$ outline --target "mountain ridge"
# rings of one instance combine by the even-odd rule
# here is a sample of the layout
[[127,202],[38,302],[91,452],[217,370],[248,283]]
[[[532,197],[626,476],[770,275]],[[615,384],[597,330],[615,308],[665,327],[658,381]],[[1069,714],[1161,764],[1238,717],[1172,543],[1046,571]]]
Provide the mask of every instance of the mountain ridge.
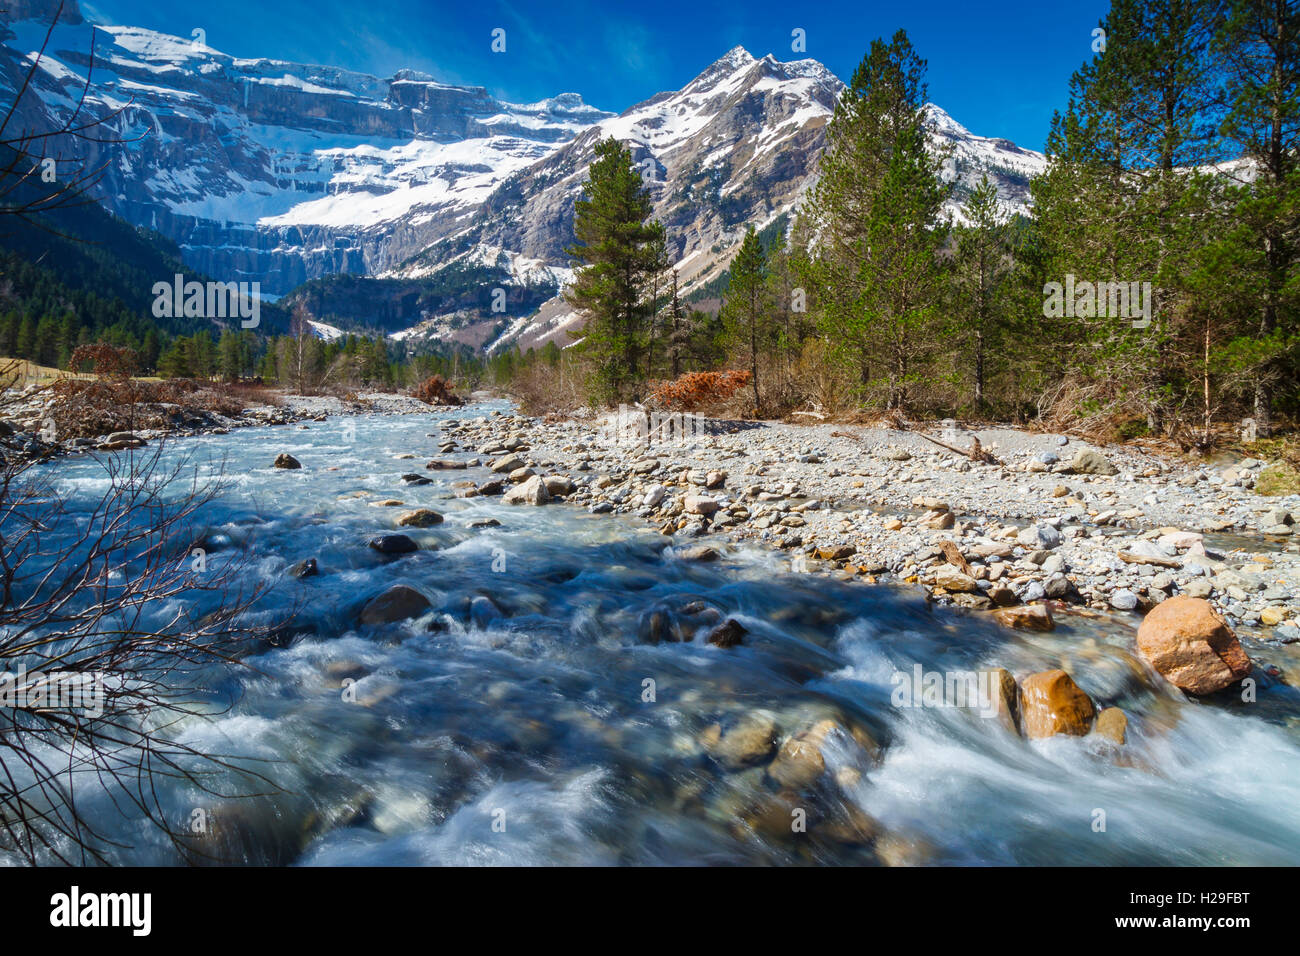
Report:
[[[528,104],[507,103],[481,88],[442,83],[416,70],[400,70],[387,79],[334,67],[230,56],[199,42],[130,26],[99,27],[86,23],[58,26],[22,118],[30,128],[55,120],[89,70],[89,39],[97,40],[88,107],[102,116],[121,109],[114,132],[126,141],[111,155],[98,198],[109,211],[176,242],[188,264],[221,280],[261,280],[264,293],[305,302],[321,324],[384,331],[411,346],[451,337],[484,348],[561,339],[577,320],[557,292],[573,273],[564,249],[572,240],[572,212],[597,141],[611,135],[628,144],[643,171],[686,293],[719,278],[744,228],[791,217],[814,180],[826,129],[845,84],[815,58],[784,61],[734,46],[678,90],[665,90],[616,114],[588,105],[578,93],[562,93]],[[1041,155],[1003,139],[979,137],[931,104],[932,137],[953,152],[951,175],[966,186],[988,171],[1009,212],[1027,209],[1027,181],[1045,162]],[[400,283],[370,314],[333,313],[327,286],[335,276],[374,277]],[[15,89],[27,52],[38,46],[47,26],[37,17],[9,24],[0,61],[0,83]],[[492,312],[483,288],[448,295],[442,278],[450,271],[503,283],[511,309],[530,309],[526,314]],[[367,308],[352,286],[344,286],[337,307]],[[537,308],[537,292],[553,287],[557,293]],[[51,4],[25,0],[27,12]]]

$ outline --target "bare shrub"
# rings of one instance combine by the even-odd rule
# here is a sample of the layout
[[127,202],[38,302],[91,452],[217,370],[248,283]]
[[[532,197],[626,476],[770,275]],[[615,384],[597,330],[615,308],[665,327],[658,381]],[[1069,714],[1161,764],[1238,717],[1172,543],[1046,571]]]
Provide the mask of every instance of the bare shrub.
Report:
[[124,378],[101,378],[94,380],[63,379],[53,384],[50,415],[61,438],[92,437],[114,432],[141,429],[169,429],[188,416],[204,413],[214,413],[229,418],[237,417],[252,404],[280,404],[280,397],[263,386],[234,383],[220,383],[186,379],[152,381]]
[[520,410],[526,415],[541,416],[552,414],[569,414],[587,404],[586,394],[582,386],[585,377],[579,363],[566,354],[556,365],[538,361],[517,370],[509,382],[508,392],[519,404]]
[[804,345],[795,365],[794,381],[797,385],[796,395],[800,398],[791,403],[807,405],[806,410],[829,419],[838,419],[844,417],[854,405],[852,387],[848,374],[843,366],[832,359],[825,343],[818,339],[809,339]]
[[[263,592],[263,586],[240,588],[240,562],[200,567],[190,560],[198,512],[220,492],[220,480],[201,480],[186,459],[165,465],[161,446],[149,452],[102,458],[107,488],[88,499],[76,500],[37,467],[12,462],[0,475],[0,665],[13,706],[0,706],[0,848],[28,862],[103,863],[118,844],[85,814],[90,794],[107,796],[119,813],[154,824],[187,860],[207,855],[199,837],[187,831],[174,808],[164,807],[157,785],[168,777],[222,799],[276,790],[256,763],[196,750],[181,739],[185,723],[221,712],[199,693],[201,675],[213,666],[227,666],[270,628],[245,625],[247,611]],[[96,706],[31,705],[33,694],[72,682],[96,689]]]
[[661,383],[653,389],[650,400],[652,404],[660,408],[687,411],[719,412],[744,388],[750,383],[752,376],[748,370],[725,370],[709,372],[692,372],[686,373],[671,381]]

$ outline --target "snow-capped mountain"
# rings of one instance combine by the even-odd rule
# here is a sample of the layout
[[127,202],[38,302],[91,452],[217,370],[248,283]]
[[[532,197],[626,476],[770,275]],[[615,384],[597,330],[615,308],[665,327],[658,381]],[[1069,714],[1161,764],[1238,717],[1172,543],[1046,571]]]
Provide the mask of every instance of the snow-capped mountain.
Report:
[[613,136],[628,145],[654,200],[654,215],[665,224],[684,281],[689,283],[710,263],[702,253],[721,241],[726,246],[749,224],[762,225],[792,208],[810,183],[827,122],[843,84],[821,64],[811,59],[782,64],[770,56],[758,60],[737,46],[679,91],[664,93],[593,125],[559,150],[517,175],[485,201],[469,228],[389,272],[393,276],[419,276],[438,269],[452,256],[470,254],[479,246],[501,247],[533,260],[559,264],[568,262],[563,250],[572,240],[573,204],[580,194],[598,141]]
[[[339,273],[369,274],[392,266],[458,227],[509,175],[536,162],[609,113],[588,106],[573,92],[532,104],[502,103],[480,88],[451,86],[407,70],[387,79],[331,68],[264,59],[238,59],[207,47],[200,36],[184,39],[134,27],[92,26],[68,3],[22,104],[19,119],[27,129],[46,129],[74,108],[90,73],[82,117],[114,116],[109,137],[120,143],[96,148],[108,162],[97,194],[106,207],[134,224],[155,229],[180,245],[189,264],[221,280],[259,279],[265,292],[282,294],[312,278]],[[12,92],[43,41],[54,1],[25,0],[26,19],[11,22],[0,53],[0,89]]]
[[985,174],[997,187],[1001,205],[1006,213],[1027,213],[1030,206],[1029,181],[1047,168],[1044,154],[1020,147],[1007,139],[978,136],[966,129],[936,104],[930,103],[926,106],[931,138],[937,149],[948,149],[943,175],[956,184],[946,207],[953,221],[963,221],[960,209],[961,203]]
[[[598,141],[612,135],[630,146],[667,231],[685,295],[721,274],[747,225],[786,224],[815,178],[826,127],[845,84],[815,59],[781,62],[734,47],[680,90],[663,92],[615,117],[567,93],[533,104],[503,103],[480,88],[452,86],[406,70],[386,80],[335,68],[227,56],[195,38],[179,38],[132,27],[91,27],[70,2],[19,112],[22,125],[37,130],[76,109],[82,86],[91,75],[82,115],[111,115],[114,137],[126,142],[93,148],[107,164],[98,197],[114,213],[177,241],[188,264],[220,280],[260,280],[263,290],[303,302],[323,329],[379,329],[412,345],[428,339],[487,348],[560,339],[580,321],[558,294],[573,272],[563,249],[572,242],[573,211]],[[952,152],[948,172],[960,182],[950,212],[984,172],[996,183],[1007,210],[1026,209],[1029,179],[1045,165],[1043,156],[1004,140],[976,137],[936,106],[929,107],[933,141]],[[10,0],[15,16],[0,46],[0,93],[17,88],[24,67],[44,36],[55,0]]]
[[[654,202],[654,216],[665,224],[683,293],[688,295],[724,270],[747,226],[761,227],[792,214],[815,180],[826,129],[845,84],[816,60],[780,62],[770,55],[759,59],[736,46],[679,91],[663,93],[587,129],[569,143],[506,182],[484,202],[468,227],[383,274],[394,279],[436,276],[450,265],[481,259],[486,252],[553,268],[569,264],[563,249],[572,242],[574,203],[579,197],[598,141],[612,136],[629,145],[634,161],[643,171]],[[928,112],[935,147],[948,150],[947,173],[958,183],[947,211],[957,220],[963,195],[985,174],[997,185],[1003,205],[1010,213],[1027,210],[1029,180],[1046,165],[1043,156],[1009,142],[973,135],[938,107],[930,104]],[[525,348],[553,339],[564,343],[581,318],[558,296],[531,315],[518,315],[506,324],[486,318],[479,322],[485,349],[516,343]],[[446,317],[422,316],[422,329],[430,336],[444,335]],[[471,315],[461,313],[458,329],[473,323]]]

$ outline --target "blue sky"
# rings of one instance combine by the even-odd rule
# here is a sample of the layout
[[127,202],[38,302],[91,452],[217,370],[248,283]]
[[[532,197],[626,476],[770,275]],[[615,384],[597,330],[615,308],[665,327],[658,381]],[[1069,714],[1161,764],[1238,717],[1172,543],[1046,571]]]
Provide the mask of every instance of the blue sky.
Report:
[[[1008,0],[1000,3],[942,0],[915,3],[764,0],[712,2],[670,0],[622,3],[569,0],[546,2],[479,0],[215,0],[158,3],[154,0],[83,0],[82,9],[96,21],[147,27],[187,37],[202,27],[210,46],[234,55],[329,64],[386,76],[402,68],[418,69],[447,82],[483,86],[502,98],[522,103],[573,90],[600,108],[618,112],[661,91],[679,88],[730,47],[740,44],[758,57],[770,52],[780,59],[817,58],[846,80],[874,38],[905,28],[918,52],[929,61],[930,98],[976,134],[1005,137],[1030,148],[1042,148],[1052,111],[1063,105],[1068,77],[1090,54],[1091,32],[1109,5],[1107,0]],[[791,33],[796,27],[805,30],[807,53],[791,52]],[[506,30],[506,53],[490,51],[493,29]]]

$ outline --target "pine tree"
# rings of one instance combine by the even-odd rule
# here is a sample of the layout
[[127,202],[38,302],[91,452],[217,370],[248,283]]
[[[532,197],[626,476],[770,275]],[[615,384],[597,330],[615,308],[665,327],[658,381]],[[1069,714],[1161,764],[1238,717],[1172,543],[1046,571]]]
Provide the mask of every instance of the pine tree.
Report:
[[13,357],[17,355],[17,347],[19,332],[22,322],[21,318],[18,312],[14,310],[9,310],[0,319],[0,357]]
[[689,341],[689,330],[683,312],[683,308],[679,297],[678,272],[674,268],[672,274],[668,321],[669,325],[668,338],[669,370],[671,378],[675,380],[681,373],[682,367],[681,362]]
[[161,347],[158,334],[155,329],[151,328],[145,334],[141,351],[142,368],[146,371],[156,370],[161,352]]
[[755,230],[750,226],[730,267],[730,283],[721,314],[725,333],[733,350],[738,352],[750,370],[755,415],[761,415],[762,403],[759,382],[759,356],[767,342],[769,330],[770,292],[768,285],[768,266],[766,252]]
[[56,363],[59,368],[65,368],[77,343],[78,324],[76,316],[72,311],[67,311],[60,322],[57,337],[57,358]]
[[1236,207],[1233,217],[1240,229],[1233,270],[1224,279],[1244,284],[1256,309],[1253,405],[1258,433],[1263,437],[1271,435],[1274,398],[1281,382],[1295,383],[1297,367],[1298,306],[1297,271],[1300,260],[1300,169],[1300,8],[1287,0],[1233,0],[1228,15],[1221,22],[1217,39],[1227,64],[1227,112],[1222,132],[1239,146],[1256,173],[1231,195]]
[[647,340],[646,347],[646,379],[654,378],[654,358],[656,341],[659,331],[658,327],[664,274],[672,264],[668,251],[665,230],[661,223],[655,221],[651,225],[655,232],[645,249],[649,260],[649,291]]
[[195,375],[190,363],[190,351],[191,343],[189,339],[184,337],[177,337],[161,356],[158,363],[158,372],[161,377],[168,378],[188,378]]
[[241,374],[243,367],[243,349],[238,334],[228,329],[223,331],[218,343],[218,372],[223,379],[230,382],[237,381]]
[[[1171,427],[1179,389],[1179,369],[1187,357],[1178,354],[1180,327],[1193,308],[1179,281],[1199,240],[1180,226],[1184,217],[1198,215],[1187,204],[1193,168],[1216,158],[1220,143],[1216,130],[1221,102],[1213,37],[1225,0],[1115,0],[1101,25],[1106,44],[1071,77],[1068,109],[1054,117],[1048,143],[1049,169],[1031,185],[1050,281],[1068,284],[1072,275],[1085,295],[1084,305],[1050,318],[1039,344],[1058,346],[1078,397],[1118,411],[1129,405],[1145,413],[1148,428]],[[1143,282],[1152,284],[1151,323],[1134,325],[1133,314],[1094,314],[1086,297],[1098,284]]]
[[15,353],[18,357],[30,360],[35,360],[36,356],[37,324],[35,320],[30,314],[22,319],[16,341]]
[[35,360],[37,364],[48,366],[56,366],[58,361],[58,343],[59,329],[57,321],[49,314],[41,318],[36,327],[35,340]]
[[592,399],[606,403],[616,402],[635,392],[643,379],[641,357],[646,345],[646,321],[648,317],[647,282],[657,266],[654,243],[662,228],[646,222],[652,210],[650,198],[633,163],[630,151],[612,138],[599,142],[582,198],[575,203],[575,243],[566,252],[583,264],[565,295],[568,302],[587,315],[579,349],[594,359],[596,370],[591,386]]
[[862,388],[881,382],[890,409],[905,405],[911,386],[923,379],[943,290],[939,253],[945,238],[940,212],[949,190],[938,177],[945,157],[927,150],[925,62],[917,56],[903,30],[887,42],[875,40],[840,99],[827,134],[827,147],[820,163],[821,177],[810,198],[807,212],[819,245],[809,273],[818,286],[822,326],[833,349],[856,367]]
[[806,292],[799,284],[807,260],[806,249],[787,243],[784,233],[778,233],[768,251],[770,298],[772,305],[772,321],[779,371],[782,378],[782,390],[788,395],[794,385],[794,365],[810,332],[806,309]]
[[979,184],[968,196],[962,207],[965,224],[957,227],[952,281],[954,333],[969,344],[963,351],[969,358],[973,391],[971,405],[977,415],[984,415],[987,409],[986,388],[989,376],[989,363],[1000,351],[1000,320],[1007,307],[1007,291],[1013,268],[1009,245],[1009,225],[999,206],[997,189],[984,175]]

